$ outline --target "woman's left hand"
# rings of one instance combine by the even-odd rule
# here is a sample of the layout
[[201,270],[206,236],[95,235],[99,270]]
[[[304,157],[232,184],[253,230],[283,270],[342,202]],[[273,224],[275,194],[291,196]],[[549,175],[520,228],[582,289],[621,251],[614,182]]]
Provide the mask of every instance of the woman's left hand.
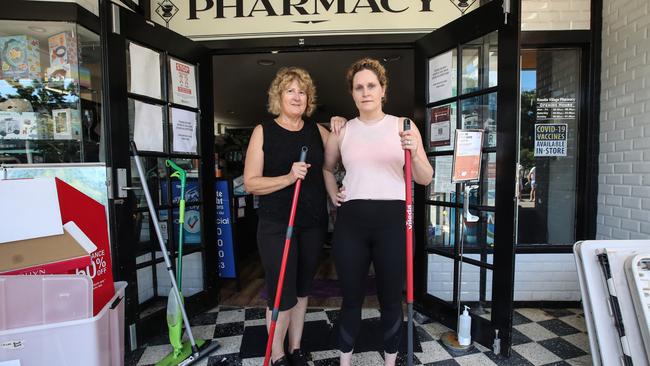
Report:
[[409,130],[405,131],[401,131],[399,132],[401,143],[402,149],[407,150],[405,149],[411,150],[412,154],[416,152],[418,147],[419,137],[417,133],[413,130]]

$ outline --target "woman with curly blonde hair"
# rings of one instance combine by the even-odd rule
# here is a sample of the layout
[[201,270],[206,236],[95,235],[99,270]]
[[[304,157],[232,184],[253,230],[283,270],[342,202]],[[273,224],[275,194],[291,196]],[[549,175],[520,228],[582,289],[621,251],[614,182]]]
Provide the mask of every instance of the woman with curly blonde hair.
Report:
[[[269,328],[281,262],[292,198],[293,186],[297,179],[303,179],[294,225],[291,248],[288,259],[271,357],[272,365],[289,365],[297,366],[307,365],[307,359],[300,346],[309,292],[316,270],[321,249],[326,239],[328,218],[326,196],[322,170],[324,155],[324,146],[330,133],[317,123],[304,119],[314,112],[316,104],[316,90],[310,75],[302,68],[291,67],[279,69],[268,91],[268,111],[278,117],[255,126],[248,146],[244,170],[245,190],[260,197],[259,220],[257,238],[259,250],[265,272],[268,297],[266,319]],[[302,146],[308,146],[307,161],[298,162]],[[289,361],[284,353],[284,341],[287,331],[289,336]]]

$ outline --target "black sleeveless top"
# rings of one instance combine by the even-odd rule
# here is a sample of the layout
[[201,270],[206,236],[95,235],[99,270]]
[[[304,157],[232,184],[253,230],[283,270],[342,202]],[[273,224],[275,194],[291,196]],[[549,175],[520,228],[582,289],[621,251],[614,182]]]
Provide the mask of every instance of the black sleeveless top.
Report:
[[[327,223],[327,197],[322,170],[324,159],[324,147],[318,126],[313,122],[305,121],[303,127],[300,131],[290,131],[283,128],[273,120],[262,123],[264,160],[263,177],[274,177],[284,175],[290,172],[293,163],[299,161],[302,146],[308,147],[306,162],[311,165],[301,187],[294,225],[306,227],[321,225]],[[278,191],[265,195],[259,196],[260,206],[258,210],[258,216],[262,219],[273,221],[288,223],[295,184],[293,184]]]

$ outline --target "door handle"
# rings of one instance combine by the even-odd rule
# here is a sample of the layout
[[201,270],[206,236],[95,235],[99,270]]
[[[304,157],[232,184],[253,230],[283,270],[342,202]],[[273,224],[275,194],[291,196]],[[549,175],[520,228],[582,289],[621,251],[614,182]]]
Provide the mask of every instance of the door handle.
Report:
[[469,204],[470,200],[469,199],[471,190],[473,189],[477,189],[480,187],[477,185],[466,185],[465,187],[464,198],[464,210],[465,222],[478,222],[479,220],[479,216],[474,215],[469,212]]
[[121,190],[129,191],[130,190],[140,190],[144,189],[140,186],[141,187],[137,187],[123,186],[125,187],[120,187]]

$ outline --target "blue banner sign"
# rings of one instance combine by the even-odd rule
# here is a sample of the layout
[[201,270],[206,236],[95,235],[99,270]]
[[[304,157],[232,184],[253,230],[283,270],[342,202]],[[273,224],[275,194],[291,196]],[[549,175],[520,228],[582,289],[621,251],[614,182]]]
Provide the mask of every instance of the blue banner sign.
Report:
[[230,203],[230,197],[227,180],[219,180],[215,182],[216,210],[216,236],[218,259],[218,270],[220,278],[236,278],[233,241],[232,228],[232,219]]
[[[186,179],[185,198],[186,202],[183,238],[184,244],[201,244],[201,225],[200,206],[192,206],[191,203],[200,201],[199,181],[195,178],[190,178]],[[172,180],[172,203],[178,205],[180,200],[181,183],[177,180]],[[174,238],[178,238],[179,213],[178,209],[173,209],[173,232]],[[161,181],[161,193],[163,202],[168,202],[167,195],[167,181]],[[160,215],[160,219],[164,222],[167,218],[167,210],[161,210]]]

